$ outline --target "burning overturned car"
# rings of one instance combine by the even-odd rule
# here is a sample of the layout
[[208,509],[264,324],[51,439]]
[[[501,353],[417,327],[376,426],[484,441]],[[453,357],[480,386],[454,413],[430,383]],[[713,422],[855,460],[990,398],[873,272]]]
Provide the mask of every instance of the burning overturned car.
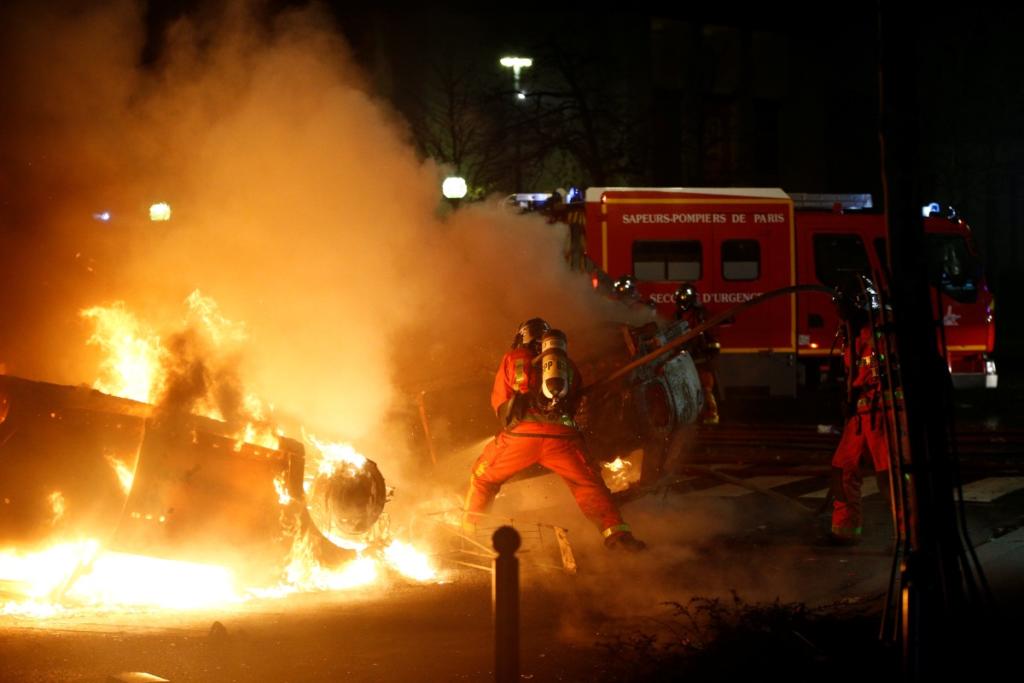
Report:
[[[238,421],[239,412],[224,420],[222,410],[190,400],[182,402],[133,400],[124,394],[148,398],[151,391],[133,392],[128,385],[102,388],[59,385],[0,375],[0,608],[6,614],[46,616],[65,607],[151,605],[187,607],[283,595],[303,590],[343,588],[373,582],[382,570],[424,581],[434,576],[426,558],[391,536],[384,507],[391,494],[377,465],[347,444],[322,442],[309,434],[305,444],[281,435],[268,420]],[[163,394],[174,393],[170,380]]]
[[[391,536],[384,508],[390,492],[377,465],[346,444],[322,442],[308,435],[303,442],[283,436],[256,408],[234,413],[209,403],[210,386],[182,401],[185,390],[174,385],[212,371],[188,356],[156,397],[152,377],[140,385],[97,382],[96,387],[59,385],[0,375],[0,596],[7,614],[44,614],[65,605],[156,604],[178,607],[202,604],[207,592],[213,601],[268,597],[309,589],[340,588],[371,582],[380,568],[423,581],[436,575],[426,557]],[[653,353],[659,357],[632,369],[620,380],[591,385],[585,404],[584,426],[595,458],[628,479],[640,471],[639,463],[624,463],[621,456],[644,449],[644,476],[656,474],[670,436],[697,416],[702,393],[691,359],[672,342],[687,332],[683,323],[665,326],[609,327],[602,331],[620,347],[581,358],[586,375],[602,378],[631,360]],[[493,435],[491,416],[473,419],[472,401],[487,397],[474,382],[471,402],[450,385],[418,395],[421,435],[434,458]],[[218,318],[213,303],[195,294],[188,304],[203,311],[205,320]],[[138,595],[134,585],[146,577],[158,577],[150,595]],[[186,347],[196,341],[172,338],[167,343]],[[175,581],[188,584],[178,595],[172,587]],[[248,402],[236,396],[227,404]]]

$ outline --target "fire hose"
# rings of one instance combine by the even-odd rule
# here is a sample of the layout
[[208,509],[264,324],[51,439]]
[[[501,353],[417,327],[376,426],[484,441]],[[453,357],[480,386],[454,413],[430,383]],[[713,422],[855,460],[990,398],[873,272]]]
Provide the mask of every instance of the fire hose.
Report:
[[820,285],[793,285],[763,293],[745,302],[738,304],[715,315],[708,320],[658,348],[634,360],[603,378],[584,388],[584,394],[590,393],[619,379],[636,369],[684,345],[710,329],[741,312],[775,298],[783,295],[814,291],[834,295],[834,289]]
[[[706,321],[658,348],[628,363],[604,378],[583,389],[585,394],[610,385],[630,372],[651,362],[662,356],[678,349],[687,343],[697,338],[706,331],[741,312],[780,296],[801,292],[816,291],[834,296],[834,289],[819,285],[794,285],[763,293],[747,301],[731,307],[717,314]],[[688,464],[687,469],[766,495],[806,514],[815,515],[816,511],[771,490],[752,484],[748,481],[726,475],[713,469]],[[678,437],[670,440],[670,447],[680,448]]]

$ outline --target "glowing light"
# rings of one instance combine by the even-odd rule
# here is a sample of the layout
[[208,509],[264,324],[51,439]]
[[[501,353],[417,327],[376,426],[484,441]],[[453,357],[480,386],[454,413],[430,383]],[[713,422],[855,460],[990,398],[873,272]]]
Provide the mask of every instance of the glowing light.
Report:
[[816,342],[811,342],[809,345],[811,349],[815,349],[819,348],[819,344]]
[[114,470],[124,494],[130,493],[134,478],[134,473],[125,463],[111,455],[107,455],[104,457]]
[[517,99],[521,100],[525,100],[525,94],[520,88],[520,77],[522,69],[528,68],[532,66],[533,62],[532,58],[509,56],[500,58],[499,63],[504,67],[511,68],[513,72],[513,81]]
[[445,198],[450,199],[461,199],[465,197],[468,191],[467,184],[464,178],[456,176],[450,176],[445,178],[442,184],[442,193]]
[[108,211],[103,211],[101,212],[93,213],[92,216],[95,220],[103,222],[108,222],[111,218],[111,213]]
[[508,56],[506,57],[502,57],[499,61],[502,66],[514,69],[514,70],[531,67],[533,63],[532,58],[526,58],[520,57]]
[[155,222],[166,221],[170,220],[171,216],[171,206],[165,202],[151,204],[149,211],[150,220]]

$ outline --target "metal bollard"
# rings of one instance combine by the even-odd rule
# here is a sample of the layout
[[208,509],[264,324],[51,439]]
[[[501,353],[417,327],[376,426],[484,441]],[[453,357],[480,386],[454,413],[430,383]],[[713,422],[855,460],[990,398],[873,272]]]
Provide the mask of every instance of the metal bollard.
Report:
[[521,538],[517,531],[509,526],[502,526],[496,530],[492,537],[493,546],[498,554],[494,561],[494,567],[492,587],[492,600],[495,628],[495,683],[512,683],[519,680],[519,564],[515,553],[521,545]]

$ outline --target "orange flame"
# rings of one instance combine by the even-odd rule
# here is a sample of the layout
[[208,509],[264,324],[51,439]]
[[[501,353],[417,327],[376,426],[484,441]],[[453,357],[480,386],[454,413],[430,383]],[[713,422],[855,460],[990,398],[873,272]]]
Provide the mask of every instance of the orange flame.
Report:
[[369,552],[335,570],[329,570],[316,563],[306,548],[297,548],[279,584],[272,586],[241,586],[230,569],[220,566],[162,559],[102,550],[97,540],[61,543],[36,553],[0,552],[0,582],[11,592],[23,597],[0,604],[0,614],[32,618],[48,618],[82,608],[113,610],[140,607],[152,607],[183,610],[238,604],[257,598],[279,598],[301,592],[350,590],[382,581],[384,566],[418,583],[439,581],[439,574],[426,556],[408,544],[395,540],[381,551]]
[[105,458],[115,472],[122,490],[126,494],[130,493],[134,478],[134,473],[125,463],[113,456],[108,454]]
[[626,490],[634,483],[640,480],[641,472],[640,463],[643,454],[642,450],[636,450],[627,455],[625,460],[621,456],[612,461],[602,464],[602,476],[610,491],[614,493]]
[[305,438],[319,450],[322,456],[318,466],[318,475],[332,476],[338,469],[347,468],[354,472],[362,469],[368,459],[354,449],[350,444],[338,442],[327,442],[318,440],[314,435],[305,435]]
[[48,496],[53,514],[51,521],[51,525],[57,525],[63,517],[66,510],[66,502],[63,495],[60,491],[55,491]]
[[159,337],[143,327],[133,314],[127,310],[123,302],[117,302],[107,307],[96,306],[82,311],[81,315],[93,322],[95,329],[87,343],[101,348],[107,354],[100,366],[100,376],[93,385],[96,389],[105,393],[142,402],[150,402],[162,381],[161,363],[166,351],[162,348]]
[[[230,568],[105,551],[96,540],[63,541],[39,553],[0,552],[0,582],[5,592],[22,597],[0,605],[1,614],[45,619],[78,608],[120,609],[141,606],[181,609],[235,604],[254,598],[273,598],[300,592],[350,589],[380,582],[395,574],[420,582],[438,581],[440,574],[426,555],[407,543],[391,538],[385,524],[370,534],[372,541],[331,538],[332,542],[356,551],[356,559],[335,570],[320,566],[305,537],[296,540],[286,568],[277,586],[240,586]],[[106,354],[94,387],[106,393],[149,403],[162,391],[167,375],[164,365],[169,356],[158,335],[138,321],[120,301],[109,306],[88,308],[81,313],[96,326],[88,343],[99,346]],[[196,291],[188,297],[189,324],[200,326],[215,345],[239,343],[245,339],[245,326],[226,320],[213,300]],[[368,460],[349,444],[320,441],[314,436],[305,437],[319,450],[318,473],[329,476],[341,471],[359,472]],[[237,434],[238,444],[251,443],[277,449],[279,437],[261,401],[250,393],[244,398],[244,411],[251,421]],[[105,456],[126,494],[131,490],[134,475],[127,463],[111,455]],[[52,524],[57,525],[66,512],[64,494],[56,490],[48,497],[53,513]],[[274,482],[280,505],[294,503],[282,474]],[[203,412],[216,413],[215,408],[200,408]],[[213,407],[212,399],[199,404]]]

